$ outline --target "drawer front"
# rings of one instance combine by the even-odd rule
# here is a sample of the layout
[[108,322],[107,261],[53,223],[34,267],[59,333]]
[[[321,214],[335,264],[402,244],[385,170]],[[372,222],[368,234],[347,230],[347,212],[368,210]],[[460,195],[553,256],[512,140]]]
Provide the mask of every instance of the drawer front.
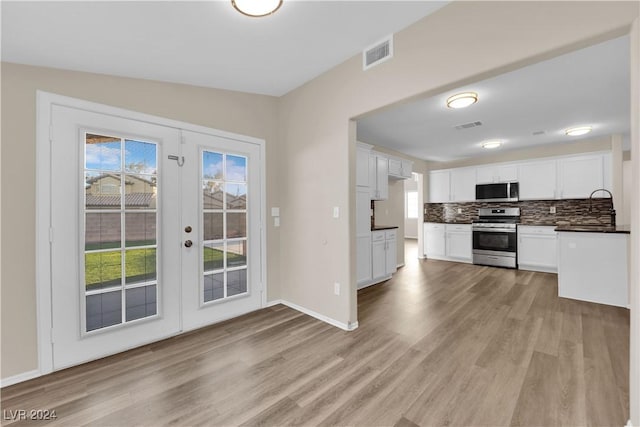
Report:
[[395,229],[391,229],[389,230],[385,230],[385,239],[388,240],[396,240],[397,234],[397,230]]
[[444,230],[445,228],[445,224],[439,223],[425,223],[424,228],[427,230]]
[[555,236],[557,233],[555,230],[555,226],[526,226],[522,225],[517,227],[520,234],[543,235]]
[[373,231],[371,235],[372,242],[377,242],[386,240],[385,239],[385,231]]
[[471,225],[469,224],[446,224],[444,229],[448,232],[454,231],[457,232],[471,232]]

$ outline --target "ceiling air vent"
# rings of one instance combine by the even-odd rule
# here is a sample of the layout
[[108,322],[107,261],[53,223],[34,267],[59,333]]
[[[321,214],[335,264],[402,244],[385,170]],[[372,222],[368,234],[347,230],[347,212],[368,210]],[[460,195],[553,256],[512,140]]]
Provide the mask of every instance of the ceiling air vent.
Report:
[[479,126],[483,125],[482,124],[482,122],[478,121],[474,121],[476,122],[471,122],[455,126],[456,131],[457,130],[460,130],[467,129]]
[[537,136],[537,135],[541,135],[545,134],[545,131],[543,130],[538,130],[540,131],[536,131],[532,133],[532,135]]
[[392,58],[393,56],[393,34],[376,43],[363,51],[363,70],[366,70],[374,66],[384,62]]

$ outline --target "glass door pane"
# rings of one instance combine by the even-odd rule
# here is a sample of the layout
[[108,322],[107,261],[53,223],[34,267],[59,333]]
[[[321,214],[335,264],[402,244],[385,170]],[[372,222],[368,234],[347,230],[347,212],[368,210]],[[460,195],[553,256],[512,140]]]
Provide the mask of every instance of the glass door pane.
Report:
[[157,198],[158,194],[157,147],[156,143],[90,133],[86,133],[84,143],[84,220],[84,283],[86,332],[121,324],[157,314],[157,226]]
[[202,228],[203,248],[201,253],[203,270],[202,303],[222,300],[239,295],[248,294],[247,277],[247,208],[247,157],[218,152],[202,150]]

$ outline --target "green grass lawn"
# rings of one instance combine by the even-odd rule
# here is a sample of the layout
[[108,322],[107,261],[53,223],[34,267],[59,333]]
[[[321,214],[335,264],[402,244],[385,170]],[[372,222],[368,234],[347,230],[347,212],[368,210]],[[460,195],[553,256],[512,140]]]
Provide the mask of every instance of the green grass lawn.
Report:
[[[85,281],[87,290],[98,289],[111,286],[119,286],[121,283],[121,251],[108,252],[90,253],[85,254]],[[125,271],[126,277],[126,283],[133,283],[152,280],[156,278],[156,249],[134,249],[126,251]]]
[[[85,253],[85,281],[87,290],[99,289],[112,286],[119,286],[121,282],[121,251]],[[126,251],[125,269],[126,277],[126,283],[133,283],[152,280],[156,279],[156,249],[133,249]],[[204,247],[204,270],[209,271],[223,268],[223,250]],[[229,252],[227,256],[228,266],[241,265],[246,263],[246,256],[234,254]]]

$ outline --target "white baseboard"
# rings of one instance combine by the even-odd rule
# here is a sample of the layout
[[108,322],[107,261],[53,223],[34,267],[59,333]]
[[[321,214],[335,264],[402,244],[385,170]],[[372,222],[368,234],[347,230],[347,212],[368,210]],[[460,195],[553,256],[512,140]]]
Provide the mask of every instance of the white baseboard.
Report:
[[404,267],[405,265],[405,263],[399,263],[396,268],[398,269]]
[[285,300],[274,300],[267,303],[267,307],[273,306],[278,304],[282,304],[297,311],[315,318],[331,325],[347,331],[352,331],[358,328],[358,322],[351,322],[347,323],[341,322],[311,310]]
[[265,308],[274,306],[280,304],[284,304],[283,301],[284,300],[278,299],[276,300],[268,301],[265,307]]
[[32,379],[39,377],[41,374],[39,369],[34,369],[36,370],[29,371],[16,375],[6,378],[0,380],[0,388],[2,388],[19,383]]

